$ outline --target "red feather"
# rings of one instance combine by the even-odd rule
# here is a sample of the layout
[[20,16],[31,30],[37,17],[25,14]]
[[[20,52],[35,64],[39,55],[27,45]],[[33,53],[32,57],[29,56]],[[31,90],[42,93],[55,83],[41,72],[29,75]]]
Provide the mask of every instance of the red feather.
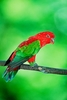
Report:
[[19,46],[20,47],[24,47],[22,46],[28,45],[33,42],[37,40],[36,37],[35,39],[33,35],[32,37],[31,37],[26,41],[22,42]]
[[[41,41],[40,42],[41,47],[43,47],[45,45],[50,43],[50,40],[52,38],[54,38],[54,34],[51,32],[50,32],[46,31],[48,32],[43,32],[39,33],[34,36],[29,37],[28,40],[25,41],[20,44],[19,47],[21,47],[27,45],[28,45],[33,42],[37,40]],[[48,35],[50,36],[50,39],[47,37],[45,36]]]
[[9,59],[12,61],[16,54],[16,51],[14,51],[11,55]]
[[36,55],[32,56],[28,61],[30,63],[35,61],[35,59]]

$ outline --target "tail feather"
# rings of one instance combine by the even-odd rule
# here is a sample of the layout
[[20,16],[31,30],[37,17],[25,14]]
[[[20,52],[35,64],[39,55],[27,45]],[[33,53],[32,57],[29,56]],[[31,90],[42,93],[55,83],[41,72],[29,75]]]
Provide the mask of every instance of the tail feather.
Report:
[[8,67],[4,72],[2,78],[4,78],[6,82],[13,80],[13,79],[15,76],[18,70],[19,69],[10,71],[9,72]]

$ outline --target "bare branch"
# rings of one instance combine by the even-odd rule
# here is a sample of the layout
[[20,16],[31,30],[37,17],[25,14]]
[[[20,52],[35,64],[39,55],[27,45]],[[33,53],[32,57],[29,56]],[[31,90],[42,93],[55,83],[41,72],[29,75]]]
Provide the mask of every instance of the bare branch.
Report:
[[[53,68],[48,67],[44,66],[39,66],[31,67],[30,65],[26,64],[22,64],[20,67],[20,69],[29,70],[37,71],[42,72],[48,74],[48,73],[51,74],[56,74],[63,75],[67,75],[67,70],[65,69]],[[4,66],[4,65],[6,61],[0,61],[0,66]]]

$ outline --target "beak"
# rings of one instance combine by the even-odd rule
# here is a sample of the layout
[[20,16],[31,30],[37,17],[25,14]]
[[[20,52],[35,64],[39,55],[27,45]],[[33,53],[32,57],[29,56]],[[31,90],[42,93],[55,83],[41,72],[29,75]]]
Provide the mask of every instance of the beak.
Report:
[[54,37],[53,39],[52,37],[50,42],[53,44],[54,44]]

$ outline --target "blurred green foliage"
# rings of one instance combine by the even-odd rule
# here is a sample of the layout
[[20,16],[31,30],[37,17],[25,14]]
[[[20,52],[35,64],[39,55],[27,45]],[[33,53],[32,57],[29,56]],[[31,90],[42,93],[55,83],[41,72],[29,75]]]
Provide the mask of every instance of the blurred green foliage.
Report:
[[[55,35],[55,44],[53,45],[46,45],[37,55],[37,57],[36,62],[40,65],[53,67],[62,68],[66,68],[67,66],[67,0],[0,0],[0,60],[6,60],[14,49],[18,46],[18,44],[25,40],[26,39],[30,36],[37,34],[38,32],[47,31],[52,31]],[[41,73],[30,71],[28,71],[20,70],[17,74],[13,81],[6,83],[2,78],[2,74],[5,69],[4,67],[0,67],[0,100],[67,100],[67,76],[53,75],[48,75]]]

